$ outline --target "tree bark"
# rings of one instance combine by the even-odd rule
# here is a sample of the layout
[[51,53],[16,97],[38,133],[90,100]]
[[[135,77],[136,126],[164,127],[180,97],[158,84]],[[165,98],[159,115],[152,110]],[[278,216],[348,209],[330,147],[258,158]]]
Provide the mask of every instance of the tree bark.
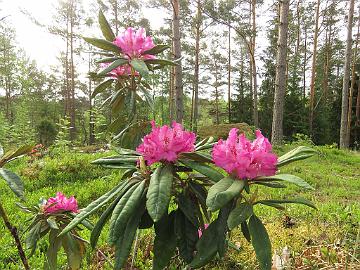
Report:
[[228,26],[228,122],[231,123],[231,28],[232,27]]
[[342,108],[341,115],[340,138],[340,148],[349,148],[349,143],[346,138],[347,138],[347,125],[348,103],[349,89],[350,67],[351,60],[352,38],[352,28],[354,9],[354,0],[350,0],[350,4],[348,17],[347,34],[347,38],[345,56],[344,69],[344,73],[342,91]]
[[[182,73],[182,69],[181,62],[180,60],[175,68],[175,95],[176,117],[176,121],[182,124],[184,111],[183,106],[183,96]],[[180,20],[180,7],[179,0],[172,0],[173,12],[173,36],[174,52],[174,56],[175,60],[181,59],[181,43]]]
[[216,125],[219,125],[220,121],[219,114],[219,101],[218,84],[218,68],[217,63],[218,62],[214,61],[215,73],[215,99],[216,115]]
[[316,66],[317,56],[317,46],[318,40],[319,22],[320,4],[320,0],[317,0],[316,12],[315,17],[315,25],[314,38],[313,51],[313,55],[311,73],[310,94],[309,108],[310,112],[309,119],[309,128],[310,134],[312,137],[313,131],[314,110],[315,89]]
[[286,67],[287,45],[288,22],[289,4],[289,0],[282,0],[280,8],[280,15],[279,30],[278,41],[277,60],[276,71],[275,86],[274,105],[272,127],[272,135],[271,140],[273,144],[277,145],[282,144],[283,136],[283,121],[284,101],[286,89]]
[[193,124],[192,128],[195,133],[197,132],[197,128],[199,116],[199,65],[200,43],[200,34],[201,34],[200,30],[202,23],[202,18],[201,5],[200,0],[197,0],[197,10],[196,27],[195,32],[196,30],[195,43],[195,56],[194,77],[194,92],[193,113]]
[[75,80],[74,59],[74,34],[73,27],[74,29],[75,4],[73,0],[71,0],[70,3],[70,74],[71,78],[70,97],[70,138],[73,142],[76,138],[76,121],[75,102]]
[[251,54],[252,60],[252,72],[253,92],[253,116],[254,126],[257,127],[259,126],[258,113],[258,104],[257,83],[257,70],[255,56],[256,33],[256,0],[252,0],[252,12],[251,10],[252,18],[252,31],[251,46],[252,56]]

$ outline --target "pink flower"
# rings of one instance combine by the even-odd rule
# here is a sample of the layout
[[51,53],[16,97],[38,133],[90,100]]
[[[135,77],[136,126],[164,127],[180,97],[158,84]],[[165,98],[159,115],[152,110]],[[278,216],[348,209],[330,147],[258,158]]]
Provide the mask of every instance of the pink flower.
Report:
[[151,133],[150,133],[143,138],[143,143],[137,147],[136,151],[142,154],[148,165],[150,165],[158,161],[165,161],[174,162],[182,152],[191,152],[195,150],[194,142],[195,144],[196,135],[192,132],[184,131],[182,125],[174,121],[172,124],[172,128],[166,125],[160,127],[156,127],[155,122],[151,120],[152,129]]
[[78,205],[76,200],[72,195],[69,199],[67,198],[66,198],[64,194],[60,192],[57,192],[56,197],[52,197],[48,199],[43,209],[46,214],[56,213],[61,212],[65,212],[67,211],[76,213],[77,211],[78,213]]
[[[131,74],[131,66],[127,64],[124,65],[120,66],[114,69],[107,74],[111,76],[111,77],[116,78],[123,76],[130,76]],[[103,68],[105,68],[111,64],[109,63],[102,63],[101,66]],[[136,70],[134,73],[135,76],[138,76],[139,74]]]
[[[198,237],[201,238],[203,231],[200,227],[198,230]],[[209,224],[204,224],[204,230],[206,230],[209,226]]]
[[138,58],[145,59],[152,59],[156,58],[152,55],[144,54],[145,51],[152,49],[155,45],[152,40],[151,36],[146,36],[145,28],[139,28],[136,32],[134,28],[130,27],[124,31],[122,35],[118,36],[113,43],[119,47],[120,47],[122,51],[128,59]]
[[270,151],[272,151],[272,147],[268,139],[263,136],[259,130],[256,131],[256,138],[252,143],[247,139],[244,134],[237,136],[238,129],[234,128],[229,131],[229,137],[225,141],[221,139],[218,142],[213,148],[212,155],[213,160],[216,165],[222,168],[230,174],[234,174],[240,179],[253,179],[260,176],[270,176],[276,173],[277,156]]

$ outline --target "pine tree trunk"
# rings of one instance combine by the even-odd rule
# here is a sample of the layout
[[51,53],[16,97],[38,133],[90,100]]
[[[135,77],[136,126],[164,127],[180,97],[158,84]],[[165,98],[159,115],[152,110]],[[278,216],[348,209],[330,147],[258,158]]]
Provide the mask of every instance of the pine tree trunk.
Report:
[[229,22],[228,33],[228,122],[231,123],[231,29],[230,24]]
[[[93,107],[92,90],[92,86],[91,79],[89,76],[88,84],[89,102],[89,145],[93,145],[95,142],[95,123]],[[91,55],[89,52],[88,61],[88,71],[90,74],[91,68]]]
[[286,89],[286,67],[287,45],[288,22],[289,4],[289,0],[282,0],[280,8],[280,17],[279,28],[278,43],[277,58],[276,73],[275,84],[274,107],[273,114],[272,131],[272,135],[271,139],[272,143],[277,145],[282,144],[283,136],[283,121],[284,101]]
[[215,73],[215,98],[216,114],[216,125],[219,125],[220,121],[219,112],[219,101],[218,84],[218,68],[217,63],[218,62],[214,61]]
[[195,133],[197,132],[197,128],[199,116],[199,65],[200,43],[200,28],[202,24],[202,20],[201,5],[200,0],[198,0],[197,3],[197,10],[196,27],[195,32],[196,30],[195,43],[195,56],[194,77],[194,92],[193,113],[193,124],[192,128]]
[[[302,96],[303,94],[303,98],[304,102],[306,98],[306,74],[307,56],[307,29],[305,25],[304,30],[304,53],[303,70],[303,87],[302,92],[303,90]],[[303,103],[305,104],[305,102]]]
[[[354,51],[353,54],[353,58],[351,70],[352,72],[351,79],[351,83],[349,93],[348,110],[347,121],[347,125],[346,140],[345,144],[350,145],[351,128],[352,116],[353,95],[353,90],[355,87],[356,77],[355,68],[356,70],[357,57],[357,53],[359,40],[360,28],[360,19],[358,19],[357,33]],[[360,5],[359,7],[359,12],[360,10]],[[359,14],[360,16],[360,11]]]
[[343,84],[342,91],[342,110],[341,115],[340,138],[340,148],[349,148],[349,143],[347,140],[347,126],[348,104],[349,89],[350,67],[351,60],[352,38],[352,28],[354,9],[354,0],[350,0],[350,5],[349,10],[347,30],[347,38],[345,55],[344,70]]
[[316,71],[317,51],[318,36],[319,26],[319,22],[320,4],[320,0],[317,0],[316,12],[315,17],[315,25],[314,38],[313,51],[313,55],[311,73],[310,94],[309,108],[310,112],[309,119],[309,128],[310,134],[312,137],[313,133],[313,129],[314,111],[315,89],[315,83]]
[[252,72],[253,92],[253,116],[254,126],[257,127],[259,126],[258,113],[258,104],[257,83],[257,70],[255,56],[256,33],[256,0],[252,0],[252,34],[253,34],[251,43],[251,47],[252,55],[251,54],[252,60]]
[[[176,121],[182,124],[184,111],[183,106],[183,96],[182,73],[182,69],[181,62],[178,62],[178,64],[175,68],[175,91]],[[175,60],[181,59],[181,43],[180,20],[180,7],[179,0],[172,0],[173,12],[173,36],[174,52],[174,56]]]
[[70,137],[71,141],[74,141],[76,137],[76,123],[75,102],[75,80],[74,59],[74,32],[73,30],[74,26],[75,6],[74,1],[72,0],[70,3],[70,56],[70,68],[71,72],[70,74],[71,78],[70,97]]

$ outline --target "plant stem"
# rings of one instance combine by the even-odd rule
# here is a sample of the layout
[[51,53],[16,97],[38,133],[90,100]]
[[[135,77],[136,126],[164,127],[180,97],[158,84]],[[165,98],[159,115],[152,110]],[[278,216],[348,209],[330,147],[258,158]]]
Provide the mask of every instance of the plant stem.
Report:
[[20,240],[17,232],[17,228],[11,224],[5,211],[0,201],[0,214],[2,218],[4,221],[5,225],[10,232],[15,241],[18,251],[18,253],[26,270],[30,270],[30,268],[24,251]]

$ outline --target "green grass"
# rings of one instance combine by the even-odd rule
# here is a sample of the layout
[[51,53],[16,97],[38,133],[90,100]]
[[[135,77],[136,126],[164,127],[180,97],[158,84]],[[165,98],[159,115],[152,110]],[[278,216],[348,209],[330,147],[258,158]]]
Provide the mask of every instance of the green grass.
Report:
[[[318,147],[320,154],[309,159],[291,164],[281,169],[281,173],[289,173],[297,175],[309,182],[317,190],[313,191],[305,191],[291,184],[285,189],[272,189],[264,187],[258,187],[258,198],[266,199],[304,197],[313,201],[319,210],[314,210],[308,207],[299,205],[286,205],[286,211],[280,211],[266,206],[256,205],[255,211],[265,224],[268,230],[274,251],[281,250],[287,245],[298,265],[308,265],[312,270],[321,268],[317,260],[306,256],[302,253],[312,247],[319,247],[330,265],[336,263],[324,249],[327,245],[338,244],[342,252],[350,255],[344,257],[350,262],[359,228],[360,214],[360,154],[326,147]],[[121,175],[120,171],[104,169],[89,164],[93,160],[110,153],[94,154],[69,153],[62,156],[48,157],[30,164],[26,158],[14,162],[7,167],[18,173],[22,178],[25,184],[27,205],[36,204],[41,197],[47,198],[54,195],[57,191],[61,191],[68,195],[75,195],[81,208],[85,206],[90,202],[108,190],[118,182]],[[236,230],[231,234],[231,241],[240,248],[240,252],[231,249],[224,259],[218,260],[205,269],[257,269],[257,265],[254,252],[250,245],[244,240],[240,232]],[[19,269],[20,265],[16,250],[9,234],[0,220],[1,235],[0,233],[0,269]],[[11,221],[18,227],[20,232],[24,230],[28,216],[15,206],[16,199],[11,193],[2,180],[0,186],[0,199],[7,210]],[[135,265],[138,269],[150,269],[152,255],[151,251],[152,237],[151,229],[140,233],[138,243],[139,249],[136,256]],[[96,256],[88,249],[84,269],[112,269],[100,256]],[[31,269],[42,269],[44,258],[43,252],[48,244],[43,240],[34,256],[30,258]],[[101,235],[98,248],[107,254],[111,254],[111,250],[106,244],[107,231],[105,227],[105,232]],[[289,217],[295,224],[290,229],[284,226],[285,215]],[[289,145],[277,150],[279,154],[291,149],[295,145]],[[90,233],[84,230],[81,235],[88,239]],[[176,269],[177,262],[174,258],[173,266],[169,269]],[[353,261],[360,260],[359,253]],[[65,265],[65,259],[63,255],[60,259]],[[91,220],[97,220],[95,215]]]

